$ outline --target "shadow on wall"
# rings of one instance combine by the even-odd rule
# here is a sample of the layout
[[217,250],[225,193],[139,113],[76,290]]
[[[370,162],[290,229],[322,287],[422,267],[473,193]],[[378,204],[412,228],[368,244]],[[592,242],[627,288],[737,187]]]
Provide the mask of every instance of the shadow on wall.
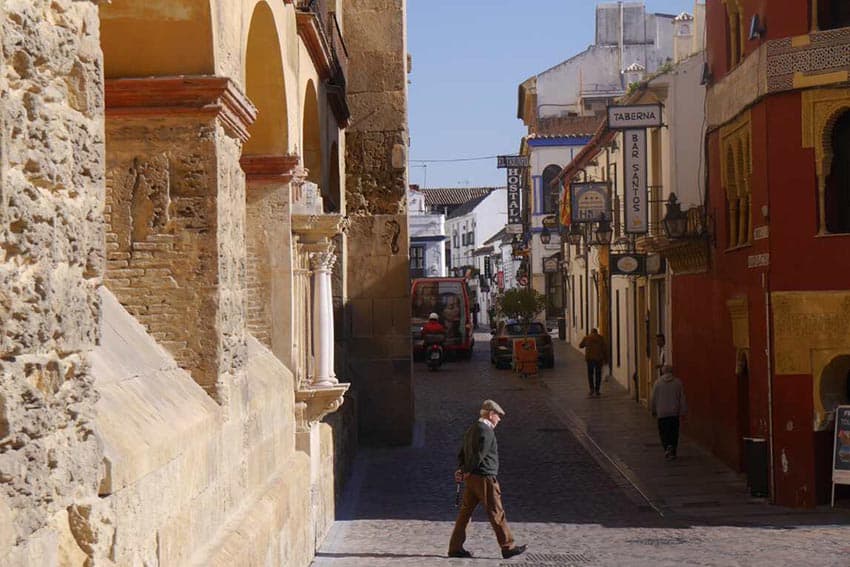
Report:
[[0,395],[0,441],[9,435],[9,423],[6,414],[6,407],[5,400],[4,396]]

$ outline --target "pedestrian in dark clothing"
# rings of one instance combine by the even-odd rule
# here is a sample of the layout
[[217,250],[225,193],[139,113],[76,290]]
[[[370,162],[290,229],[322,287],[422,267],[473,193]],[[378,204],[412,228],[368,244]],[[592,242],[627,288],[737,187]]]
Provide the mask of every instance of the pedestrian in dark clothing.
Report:
[[580,343],[579,348],[585,348],[585,357],[587,368],[589,391],[588,397],[596,396],[600,395],[602,367],[607,359],[605,339],[599,334],[597,328],[591,329],[591,334],[584,337]]
[[670,366],[663,366],[662,375],[653,387],[651,406],[652,415],[657,417],[660,440],[665,452],[665,459],[670,460],[676,459],[680,424],[680,417],[687,414],[687,405],[682,382],[674,376]]
[[527,549],[526,545],[516,546],[511,532],[508,526],[501,500],[501,491],[497,478],[499,466],[498,448],[494,430],[505,413],[494,400],[485,400],[482,404],[479,419],[469,427],[465,433],[462,447],[458,454],[458,468],[455,473],[455,482],[465,482],[462,501],[454,529],[451,536],[448,553],[449,557],[469,558],[473,555],[463,547],[466,537],[466,529],[470,521],[474,510],[480,502],[483,505],[500,547],[503,558],[509,558],[522,553]]

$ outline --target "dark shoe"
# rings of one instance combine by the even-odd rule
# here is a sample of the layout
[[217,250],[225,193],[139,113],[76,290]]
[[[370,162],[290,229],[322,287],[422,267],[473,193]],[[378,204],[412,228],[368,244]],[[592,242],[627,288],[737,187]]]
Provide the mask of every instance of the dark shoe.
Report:
[[448,553],[448,557],[453,558],[472,558],[474,554],[462,548],[460,550]]
[[521,554],[526,551],[528,545],[522,545],[507,549],[502,549],[502,558],[507,559],[515,556]]

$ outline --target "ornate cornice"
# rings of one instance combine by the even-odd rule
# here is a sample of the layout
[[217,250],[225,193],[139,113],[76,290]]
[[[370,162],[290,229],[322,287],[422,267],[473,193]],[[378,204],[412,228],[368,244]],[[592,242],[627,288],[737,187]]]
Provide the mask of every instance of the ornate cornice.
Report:
[[336,411],[344,403],[344,395],[350,387],[350,383],[340,383],[331,387],[319,388],[300,388],[295,391],[295,400],[296,426],[299,431],[308,431],[312,426],[320,421],[327,415]]
[[664,237],[656,237],[645,241],[641,251],[660,253],[667,261],[675,276],[689,274],[704,273],[708,271],[710,258],[708,237],[700,237],[681,240],[671,240]]
[[850,79],[850,27],[832,30],[814,31],[805,35],[775,39],[766,42],[745,57],[741,63],[710,87],[707,92],[707,117],[709,130],[713,130],[731,120],[741,112],[769,94],[827,86],[845,87]]
[[346,232],[350,226],[350,218],[337,214],[321,214],[319,215],[292,215],[292,231],[309,240],[325,238],[332,238],[337,235]]
[[227,77],[209,76],[180,76],[108,79],[105,84],[106,117],[140,117],[158,115],[190,115],[215,118],[220,118],[229,134],[245,142],[249,137],[248,128],[257,118],[257,109],[235,83]]
[[296,154],[289,154],[285,155],[246,155],[241,158],[240,163],[245,174],[248,183],[262,183],[266,182],[287,183],[292,180],[296,169],[300,161],[300,157]]
[[301,10],[296,12],[297,32],[302,39],[312,60],[316,66],[317,72],[319,76],[323,81],[328,79],[332,76],[333,66],[333,55],[330,46],[327,41],[317,15],[311,11]]

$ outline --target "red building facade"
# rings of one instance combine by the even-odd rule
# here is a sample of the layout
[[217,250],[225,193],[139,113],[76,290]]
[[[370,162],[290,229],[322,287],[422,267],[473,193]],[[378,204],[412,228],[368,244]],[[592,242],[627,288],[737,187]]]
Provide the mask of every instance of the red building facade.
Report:
[[732,467],[744,468],[744,437],[765,438],[769,448],[771,496],[778,505],[811,506],[828,501],[832,460],[832,411],[836,405],[850,403],[850,124],[850,3],[840,0],[789,0],[777,3],[760,0],[706,0],[707,65],[704,79],[708,87],[706,151],[708,177],[705,207],[710,239],[692,243],[694,253],[704,258],[704,272],[674,277],[672,291],[672,358],[677,372],[685,382],[691,408],[688,430]]

